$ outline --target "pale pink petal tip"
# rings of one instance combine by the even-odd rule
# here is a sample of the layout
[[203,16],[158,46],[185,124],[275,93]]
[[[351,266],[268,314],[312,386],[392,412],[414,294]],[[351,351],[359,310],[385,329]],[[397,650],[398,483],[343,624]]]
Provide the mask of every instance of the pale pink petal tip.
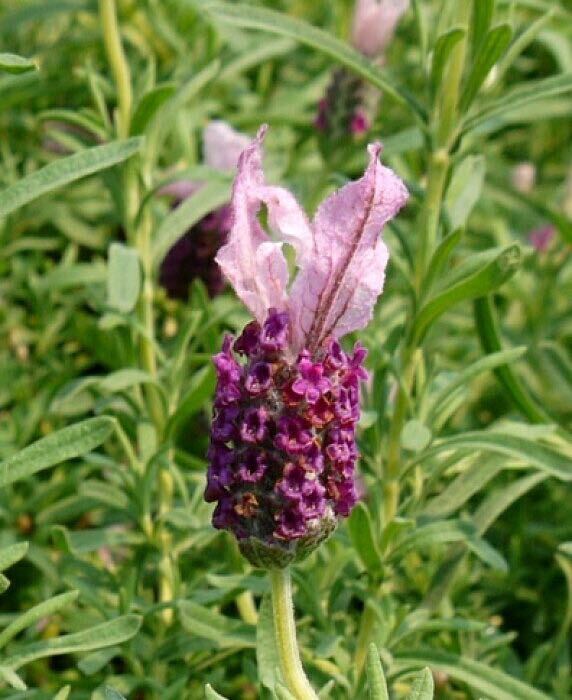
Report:
[[240,154],[247,148],[251,141],[250,137],[235,130],[226,122],[221,120],[214,120],[209,122],[203,131],[203,150],[204,160],[207,165],[212,168],[223,171],[231,171],[236,168]]
[[[295,354],[305,347],[315,351],[332,337],[339,337],[366,326],[372,316],[374,305],[382,290],[389,253],[380,235],[384,226],[406,203],[408,196],[406,187],[393,171],[380,163],[381,144],[376,142],[368,146],[370,161],[362,178],[347,185],[323,201],[311,223],[292,194],[284,189],[266,184],[261,165],[261,143],[268,127],[263,126],[256,138],[241,155],[232,198],[233,226],[226,245],[221,248],[216,259],[240,298],[259,321],[264,321],[269,308],[287,311],[290,318],[290,351]],[[257,219],[262,203],[267,207],[269,224],[276,238],[292,244],[297,256],[298,273],[288,293],[288,267],[279,242],[272,241]]]

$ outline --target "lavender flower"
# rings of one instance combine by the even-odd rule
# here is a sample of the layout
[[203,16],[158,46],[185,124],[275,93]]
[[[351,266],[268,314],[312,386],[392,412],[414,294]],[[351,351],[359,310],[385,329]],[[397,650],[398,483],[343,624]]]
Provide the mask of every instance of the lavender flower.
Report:
[[[336,144],[351,137],[362,136],[370,130],[378,105],[380,95],[377,90],[373,90],[362,80],[344,69],[338,69],[333,75],[325,96],[318,104],[318,111],[314,124],[321,137],[320,144],[323,150],[327,150],[328,144]],[[393,36],[398,22],[409,7],[409,0],[356,0],[352,28],[351,42],[360,53],[379,62],[383,62],[383,55]]]
[[[266,184],[261,166],[261,146],[265,128],[241,155],[232,200],[233,226],[227,242],[219,251],[216,261],[256,320],[247,325],[238,339],[225,338],[222,351],[214,358],[217,380],[205,500],[218,502],[212,519],[215,527],[233,531],[243,552],[255,566],[283,566],[304,556],[333,531],[339,517],[346,517],[357,500],[355,470],[358,454],[354,435],[359,417],[359,385],[368,376],[363,366],[367,351],[358,344],[350,355],[341,348],[338,338],[369,323],[375,302],[382,290],[388,251],[378,233],[407,201],[407,190],[393,172],[379,164],[380,144],[369,146],[370,162],[364,176],[324,200],[311,224],[289,191]],[[288,289],[288,267],[279,242],[271,241],[256,217],[262,204],[266,206],[270,229],[296,250],[299,272]]]
[[[184,234],[171,248],[166,255],[160,267],[159,278],[160,283],[172,298],[187,299],[190,282],[196,278],[202,279],[210,295],[215,296],[224,290],[224,281],[219,269],[214,260],[217,252],[226,239],[231,227],[231,213],[229,205],[225,205],[208,214]],[[222,171],[231,171],[235,169],[240,154],[250,141],[248,137],[235,131],[223,121],[211,121],[203,131],[204,162],[210,167]],[[195,193],[201,187],[201,183],[185,180],[172,183],[162,188],[161,193],[172,197],[175,207]]]
[[552,225],[548,225],[532,230],[529,234],[528,238],[531,245],[535,248],[537,252],[542,253],[546,252],[549,248],[556,233],[556,228]]

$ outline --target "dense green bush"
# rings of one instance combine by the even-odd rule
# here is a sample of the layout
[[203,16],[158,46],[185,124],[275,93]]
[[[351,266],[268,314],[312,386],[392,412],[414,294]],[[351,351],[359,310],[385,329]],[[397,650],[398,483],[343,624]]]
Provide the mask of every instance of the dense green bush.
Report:
[[[230,289],[213,294],[212,238],[204,250],[204,217],[229,202],[233,175],[203,160],[203,127],[216,118],[251,136],[266,122],[265,161],[269,179],[293,190],[308,212],[336,188],[364,172],[367,142],[383,141],[383,160],[407,183],[409,204],[383,233],[391,254],[385,289],[368,329],[355,334],[369,350],[359,441],[363,498],[329,540],[292,570],[299,646],[305,671],[322,698],[432,698],[479,698],[529,700],[572,698],[570,629],[572,624],[572,518],[568,483],[572,478],[572,145],[572,4],[565,0],[413,0],[381,56],[365,56],[350,42],[353,1],[213,2],[206,0],[5,0],[0,5],[0,422],[0,666],[0,698],[162,698],[300,698],[286,676],[267,575],[243,559],[232,536],[211,526],[212,507],[203,501],[215,374],[212,361],[225,332],[239,332],[250,318]],[[161,263],[168,250],[191,228],[187,299],[173,299],[163,289]],[[191,181],[203,184],[177,206],[169,192]]]

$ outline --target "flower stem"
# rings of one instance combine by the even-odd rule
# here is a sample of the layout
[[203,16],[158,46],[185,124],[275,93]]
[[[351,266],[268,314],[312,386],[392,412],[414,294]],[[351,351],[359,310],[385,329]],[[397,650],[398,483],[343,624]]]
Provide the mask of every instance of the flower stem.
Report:
[[132,94],[130,70],[123,49],[118,25],[115,0],[99,0],[100,15],[102,23],[105,48],[117,89],[118,109],[118,134],[119,138],[125,138],[129,135],[132,105]]
[[[140,179],[144,177],[139,160],[131,160],[125,164],[123,172],[123,220],[129,242],[138,251],[143,273],[143,281],[137,308],[138,320],[144,331],[138,335],[139,366],[155,379],[157,375],[157,363],[155,340],[153,272],[151,242],[152,223],[149,211],[145,210],[142,216],[138,216],[142,198]],[[117,90],[117,137],[126,138],[130,135],[133,102],[130,70],[123,47],[117,17],[116,0],[98,0],[105,48]],[[159,569],[159,600],[168,604],[173,598],[175,578],[171,556],[171,537],[166,525],[162,521],[153,532],[149,514],[145,514],[142,525],[147,535],[157,537],[162,553]],[[144,390],[148,411],[155,428],[156,440],[160,443],[165,421],[165,409],[157,386],[148,383]],[[173,493],[172,475],[166,470],[160,470],[158,478],[159,515],[164,516],[171,508]],[[172,622],[173,610],[167,607],[163,612],[163,618],[167,626]]]
[[317,700],[317,695],[308,680],[303,670],[296,638],[296,631],[292,598],[290,568],[283,569],[272,569],[269,573],[271,588],[273,617],[276,645],[279,657],[280,670],[287,688],[297,700]]

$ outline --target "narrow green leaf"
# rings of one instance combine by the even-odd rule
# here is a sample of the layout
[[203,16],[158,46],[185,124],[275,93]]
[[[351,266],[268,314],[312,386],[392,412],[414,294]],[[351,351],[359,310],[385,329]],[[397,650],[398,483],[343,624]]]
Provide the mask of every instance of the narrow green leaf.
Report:
[[503,556],[491,545],[485,540],[479,537],[475,537],[467,539],[466,543],[469,549],[484,563],[493,569],[502,573],[508,573],[508,564]]
[[409,531],[405,535],[396,545],[391,553],[391,557],[398,560],[411,551],[430,546],[462,541],[464,542],[469,538],[475,536],[475,531],[470,524],[456,520],[441,520],[416,527],[413,531]]
[[512,38],[512,30],[509,24],[500,24],[489,31],[480,46],[475,58],[461,97],[459,107],[462,112],[466,112],[470,106],[490,71],[505,52]]
[[80,263],[69,265],[60,265],[52,270],[48,273],[34,282],[34,288],[38,291],[43,292],[61,291],[76,287],[80,287],[84,288],[91,285],[104,284],[107,277],[107,270],[105,265],[95,261],[91,263]]
[[98,389],[105,392],[114,393],[120,392],[138,385],[149,383],[157,383],[155,379],[147,372],[133,368],[124,368],[111,373],[102,379],[98,380],[96,385]]
[[184,233],[205,216],[230,200],[230,183],[215,181],[211,181],[202,186],[198,191],[167,215],[160,225],[153,240],[152,249],[153,260],[158,267],[168,251]]
[[424,668],[416,677],[414,680],[411,692],[407,695],[406,700],[432,700],[434,691],[434,683],[432,674],[428,668]]
[[4,593],[9,587],[10,586],[10,582],[4,575],[0,573],[0,594]]
[[471,155],[466,157],[454,171],[445,198],[445,206],[451,229],[454,231],[465,226],[474,207],[480,198],[485,177],[486,165],[484,157]]
[[259,615],[256,633],[256,656],[259,679],[263,686],[270,690],[274,689],[278,681],[277,674],[279,667],[279,659],[278,652],[276,648],[271,596],[264,594],[259,610]]
[[27,176],[0,192],[0,218],[5,217],[22,206],[47,193],[124,161],[139,150],[141,143],[141,138],[132,138],[122,141],[117,141],[87,149],[78,153],[57,160]]
[[[495,375],[517,408],[533,423],[551,423],[551,418],[537,403],[532,397],[513,369],[507,363],[494,369]],[[474,312],[476,329],[483,349],[486,353],[495,353],[502,350],[502,346],[498,322],[493,308],[492,299],[487,296],[474,300]]]
[[495,6],[495,0],[473,0],[473,11],[471,25],[471,42],[474,53],[479,49],[481,43],[488,32],[493,18]]
[[502,488],[497,489],[485,498],[473,515],[473,521],[480,535],[484,534],[495,521],[516,501],[526,493],[539,484],[548,478],[548,474],[541,472],[537,472],[521,478]]
[[485,696],[491,700],[550,700],[548,696],[543,693],[497,669],[477,661],[464,657],[428,649],[422,649],[395,654],[394,664],[397,670],[415,669],[422,665],[426,665],[433,669],[443,671],[454,679],[467,684],[477,693]]
[[22,613],[6,627],[0,633],[0,649],[5,646],[7,642],[14,638],[19,632],[33,625],[43,618],[53,614],[76,600],[80,591],[69,591],[46,600],[31,608]]
[[0,665],[0,677],[4,679],[11,687],[17,690],[25,691],[27,690],[27,686],[17,673],[11,669],[5,667]]
[[521,263],[521,249],[516,243],[500,250],[494,249],[475,255],[457,268],[444,282],[446,288],[432,297],[421,309],[415,323],[415,333],[419,340],[435,320],[449,309],[461,302],[477,298],[496,290],[514,275]]
[[208,683],[205,688],[205,696],[206,700],[229,700],[224,696],[217,693]]
[[464,504],[504,468],[504,463],[496,456],[485,461],[481,460],[476,462],[472,461],[467,469],[458,476],[443,490],[435,497],[428,501],[422,514],[431,517],[446,517],[452,514]]
[[68,685],[60,689],[57,694],[53,697],[53,700],[67,700],[69,696],[69,694],[71,690],[71,686]]
[[192,634],[214,642],[216,648],[226,648],[230,647],[243,648],[253,648],[255,644],[255,633],[252,627],[232,619],[190,600],[182,600],[178,605],[182,626]]
[[110,307],[122,313],[128,313],[134,309],[139,296],[141,284],[141,272],[138,252],[134,249],[119,243],[111,243],[109,251],[108,274],[107,279],[107,302]]
[[540,470],[565,481],[572,481],[572,464],[566,456],[545,445],[520,437],[505,433],[499,430],[493,431],[481,431],[467,432],[452,436],[436,442],[426,451],[412,460],[411,465],[425,461],[443,453],[454,449],[471,450],[480,450],[504,455],[524,462],[531,465]]
[[32,71],[37,69],[37,67],[33,60],[15,54],[7,53],[0,53],[0,72],[4,72],[16,74]]
[[498,64],[495,76],[495,84],[501,78],[510,67],[518,56],[534,41],[544,27],[548,25],[554,18],[557,12],[556,8],[551,8],[526,27],[522,34],[516,38],[502,59]]
[[348,527],[350,538],[355,549],[362,562],[367,570],[371,575],[376,576],[381,571],[381,556],[375,540],[374,529],[370,514],[365,504],[361,501],[356,504],[348,520]]
[[526,351],[526,347],[518,347],[513,349],[496,352],[481,358],[467,367],[457,374],[449,381],[445,383],[434,393],[430,394],[426,408],[427,423],[434,426],[447,411],[450,399],[455,397],[457,391],[467,387],[474,378],[487,371],[493,370],[502,365],[508,365],[523,356]]
[[78,653],[120,644],[134,637],[137,633],[141,624],[141,617],[134,615],[124,615],[111,621],[100,624],[87,630],[30,644],[20,647],[17,653],[5,659],[4,666],[15,670],[36,659],[58,655]]
[[288,37],[322,52],[363,78],[400,103],[405,104],[416,114],[423,115],[424,109],[413,96],[384,76],[383,72],[353,48],[326,32],[301,20],[276,11],[248,6],[237,6],[221,2],[204,3],[205,10],[216,19],[237,26],[265,31]]
[[0,463],[0,488],[23,478],[26,478],[39,471],[84,454],[93,450],[107,439],[113,430],[114,426],[113,418],[103,417],[91,418],[60,430],[37,441],[6,460]]
[[114,646],[92,652],[83,658],[78,662],[77,666],[82,673],[87,676],[92,675],[100,671],[105,666],[116,656],[121,654],[121,648],[117,646]]
[[432,256],[423,284],[423,291],[430,291],[436,280],[440,278],[442,272],[452,253],[461,240],[463,232],[463,228],[458,228],[441,240]]
[[493,118],[499,118],[506,114],[515,112],[535,102],[542,102],[552,98],[572,91],[572,74],[558,74],[558,75],[533,81],[529,80],[525,84],[511,90],[503,92],[502,96],[492,101],[472,117],[468,118],[464,124],[464,130],[469,131],[477,128],[487,121]]
[[433,91],[436,92],[440,85],[443,76],[444,70],[452,50],[457,44],[466,35],[466,30],[461,27],[455,27],[440,36],[436,41],[433,54],[431,76],[431,83]]
[[176,85],[173,83],[166,83],[156,86],[143,95],[136,108],[131,123],[131,134],[135,136],[143,133],[146,129],[148,125],[156,115],[162,106],[176,91]]
[[213,393],[216,381],[215,375],[213,367],[209,364],[196,372],[190,382],[190,384],[176,411],[171,417],[168,422],[165,431],[166,435],[170,436],[177,433],[190,417],[199,411],[204,409],[205,403]]
[[379,655],[379,651],[374,643],[371,643],[368,648],[367,665],[366,669],[369,688],[369,700],[389,700],[388,690]]
[[295,42],[287,38],[278,41],[271,36],[268,41],[264,42],[257,41],[254,48],[243,52],[222,67],[219,77],[220,81],[232,80],[253,67],[259,65],[290,52],[296,47]]
[[0,550],[0,572],[5,570],[23,558],[26,554],[29,546],[27,542],[21,542],[1,548]]

